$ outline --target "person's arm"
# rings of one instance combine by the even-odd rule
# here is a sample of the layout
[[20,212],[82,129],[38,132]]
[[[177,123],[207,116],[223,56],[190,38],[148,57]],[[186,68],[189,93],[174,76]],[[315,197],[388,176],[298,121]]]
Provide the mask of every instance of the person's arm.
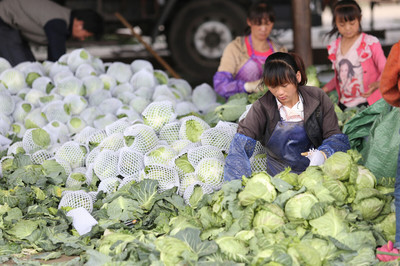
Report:
[[60,57],[66,53],[66,44],[68,33],[67,24],[64,20],[60,19],[55,19],[48,21],[44,27],[48,42],[48,60],[53,62],[57,61]]
[[377,70],[378,70],[379,76],[377,80],[368,85],[366,92],[360,95],[367,98],[368,97],[377,90],[379,89],[381,77],[386,63],[386,58],[383,51],[381,44],[378,42],[373,44],[371,48],[372,54],[372,59]]
[[384,99],[391,105],[395,106],[400,107],[400,78],[399,80],[400,72],[400,41],[393,45],[387,59],[386,64],[383,71],[380,84],[380,90]]
[[231,73],[224,71],[220,71],[216,72],[213,78],[213,83],[215,91],[220,95],[226,98],[227,98],[237,93],[241,93],[246,92],[245,88],[244,87],[245,81],[241,80],[235,80],[233,77],[232,73]]
[[337,77],[333,77],[328,83],[324,85],[322,89],[323,89],[323,91],[327,93],[335,89],[335,78]]

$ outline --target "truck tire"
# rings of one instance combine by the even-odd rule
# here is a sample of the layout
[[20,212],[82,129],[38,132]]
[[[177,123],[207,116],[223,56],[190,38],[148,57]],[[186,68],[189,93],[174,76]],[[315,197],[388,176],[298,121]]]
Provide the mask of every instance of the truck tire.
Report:
[[170,26],[168,37],[168,43],[172,59],[176,64],[183,78],[189,81],[200,83],[204,82],[211,83],[213,76],[217,70],[222,53],[227,44],[233,40],[236,36],[244,34],[246,26],[246,8],[242,7],[230,0],[202,0],[200,1],[193,1],[184,6],[172,20]]

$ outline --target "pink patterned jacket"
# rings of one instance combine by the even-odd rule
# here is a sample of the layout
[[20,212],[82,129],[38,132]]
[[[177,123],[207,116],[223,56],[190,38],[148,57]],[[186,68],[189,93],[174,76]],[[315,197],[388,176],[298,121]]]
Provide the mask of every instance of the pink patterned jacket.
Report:
[[[376,81],[380,80],[386,62],[386,58],[381,45],[378,39],[374,36],[362,32],[362,39],[360,45],[357,49],[357,52],[360,58],[361,66],[363,70],[363,83],[364,91],[368,91],[368,85]],[[340,37],[330,43],[327,47],[328,53],[328,58],[332,63],[332,67],[335,72],[335,74],[331,81],[325,85],[329,91],[336,89],[340,98],[338,74],[335,68],[336,60],[336,55],[339,44],[342,38]],[[378,88],[367,98],[368,104],[371,105],[378,100],[382,98],[381,92]]]

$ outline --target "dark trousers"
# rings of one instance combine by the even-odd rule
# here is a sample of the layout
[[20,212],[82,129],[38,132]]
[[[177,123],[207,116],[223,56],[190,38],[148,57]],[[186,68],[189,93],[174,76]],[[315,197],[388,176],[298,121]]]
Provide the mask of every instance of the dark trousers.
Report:
[[22,62],[29,61],[36,61],[34,56],[27,41],[23,38],[18,30],[11,27],[0,19],[0,57],[7,59],[12,66],[14,66]]

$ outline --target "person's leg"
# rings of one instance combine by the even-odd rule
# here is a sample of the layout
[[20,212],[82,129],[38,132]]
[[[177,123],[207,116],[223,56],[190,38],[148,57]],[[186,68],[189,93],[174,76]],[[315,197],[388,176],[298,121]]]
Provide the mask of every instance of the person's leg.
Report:
[[396,177],[394,194],[395,202],[395,211],[396,221],[396,225],[395,242],[394,247],[398,249],[400,248],[400,149],[399,151],[397,168],[397,172]]
[[12,66],[14,66],[22,62],[29,61],[36,61],[27,41],[22,38],[18,30],[11,27],[5,23],[0,19],[0,34],[1,38],[0,45],[0,57],[7,59]]

